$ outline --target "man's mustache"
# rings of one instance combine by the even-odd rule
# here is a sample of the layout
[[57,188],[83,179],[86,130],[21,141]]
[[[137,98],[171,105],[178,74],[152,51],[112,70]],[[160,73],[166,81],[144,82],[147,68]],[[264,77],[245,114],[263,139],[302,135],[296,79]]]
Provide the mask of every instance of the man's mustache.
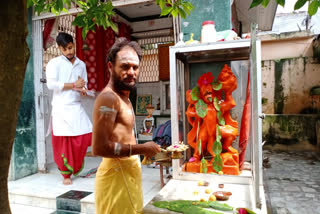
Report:
[[123,79],[123,81],[130,80],[134,80],[136,82],[137,79],[133,77],[131,77]]

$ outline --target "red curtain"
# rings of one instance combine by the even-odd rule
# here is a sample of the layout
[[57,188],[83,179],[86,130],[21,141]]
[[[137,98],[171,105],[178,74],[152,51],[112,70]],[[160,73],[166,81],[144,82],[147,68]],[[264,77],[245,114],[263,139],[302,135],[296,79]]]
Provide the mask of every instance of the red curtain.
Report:
[[[101,91],[105,87],[108,82],[110,77],[107,68],[106,59],[108,51],[114,43],[117,37],[125,37],[129,40],[131,40],[131,33],[132,31],[130,27],[124,23],[118,22],[118,36],[110,27],[105,30],[101,27],[96,27],[96,32],[89,31],[87,35],[85,40],[83,41],[81,33],[82,29],[77,27],[76,28],[76,39],[77,55],[80,59],[84,61],[86,65],[88,77],[88,88],[89,90],[93,89],[97,91]],[[89,50],[82,50],[85,42],[89,48]]]

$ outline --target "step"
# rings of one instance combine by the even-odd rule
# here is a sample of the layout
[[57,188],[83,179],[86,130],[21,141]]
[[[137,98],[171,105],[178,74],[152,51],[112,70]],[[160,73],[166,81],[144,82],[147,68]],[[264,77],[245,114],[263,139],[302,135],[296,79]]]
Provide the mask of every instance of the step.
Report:
[[10,204],[11,212],[13,214],[51,214],[56,211],[54,209],[50,209],[37,207],[24,205],[18,204]]
[[[59,214],[59,206],[69,199],[61,199],[61,196],[71,191],[81,191],[85,193],[83,197],[76,199],[73,202],[69,200],[66,204],[72,206],[77,204],[77,209],[69,210],[69,212],[83,213],[90,214],[95,214],[94,191],[94,184],[95,178],[92,176],[86,178],[80,177],[73,178],[73,185],[62,185],[62,177],[57,170],[50,168],[47,174],[38,173],[15,181],[9,181],[8,184],[9,196],[10,204],[13,206],[25,206],[46,209]],[[145,206],[160,190],[160,171],[156,168],[150,168],[146,166],[142,166],[142,182],[144,201]],[[94,167],[98,166],[99,162],[91,158],[87,158],[86,167],[83,171],[88,173]],[[80,210],[79,207],[79,200],[80,202]],[[33,213],[32,211],[27,213]],[[21,213],[13,213],[17,214]]]
[[[61,175],[53,173],[43,174],[38,173],[15,181],[11,181],[8,183],[9,195],[9,199],[11,204],[25,205],[27,206],[43,208],[55,210],[62,208],[62,204],[73,206],[77,203],[78,207],[76,211],[84,213],[95,213],[94,196],[93,192],[94,190],[94,178],[82,178],[78,177],[73,180],[73,184],[67,186],[62,184],[62,179]],[[73,200],[71,193],[75,193]],[[83,191],[84,195],[78,194]],[[67,195],[68,198],[63,198]]]

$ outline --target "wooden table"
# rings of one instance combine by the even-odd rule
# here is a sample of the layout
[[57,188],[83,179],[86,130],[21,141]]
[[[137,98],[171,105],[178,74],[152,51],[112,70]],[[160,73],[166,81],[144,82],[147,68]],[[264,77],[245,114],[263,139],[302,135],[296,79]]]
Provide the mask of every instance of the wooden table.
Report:
[[172,165],[172,162],[170,158],[168,161],[157,161],[155,162],[159,163],[160,167],[160,178],[161,188],[165,187],[164,186],[163,170],[163,167],[166,167],[166,175],[170,175],[169,172],[169,167],[173,166]]

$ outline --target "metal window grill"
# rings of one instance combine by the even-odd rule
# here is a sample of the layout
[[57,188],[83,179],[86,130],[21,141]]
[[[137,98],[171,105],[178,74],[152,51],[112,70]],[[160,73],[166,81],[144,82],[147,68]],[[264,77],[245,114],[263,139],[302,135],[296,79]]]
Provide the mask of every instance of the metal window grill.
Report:
[[141,47],[143,51],[143,57],[140,66],[139,82],[154,82],[159,81],[159,70],[158,49],[158,45],[161,44],[170,43],[174,40],[173,36],[163,36],[165,37],[146,38],[137,40],[138,43]]

